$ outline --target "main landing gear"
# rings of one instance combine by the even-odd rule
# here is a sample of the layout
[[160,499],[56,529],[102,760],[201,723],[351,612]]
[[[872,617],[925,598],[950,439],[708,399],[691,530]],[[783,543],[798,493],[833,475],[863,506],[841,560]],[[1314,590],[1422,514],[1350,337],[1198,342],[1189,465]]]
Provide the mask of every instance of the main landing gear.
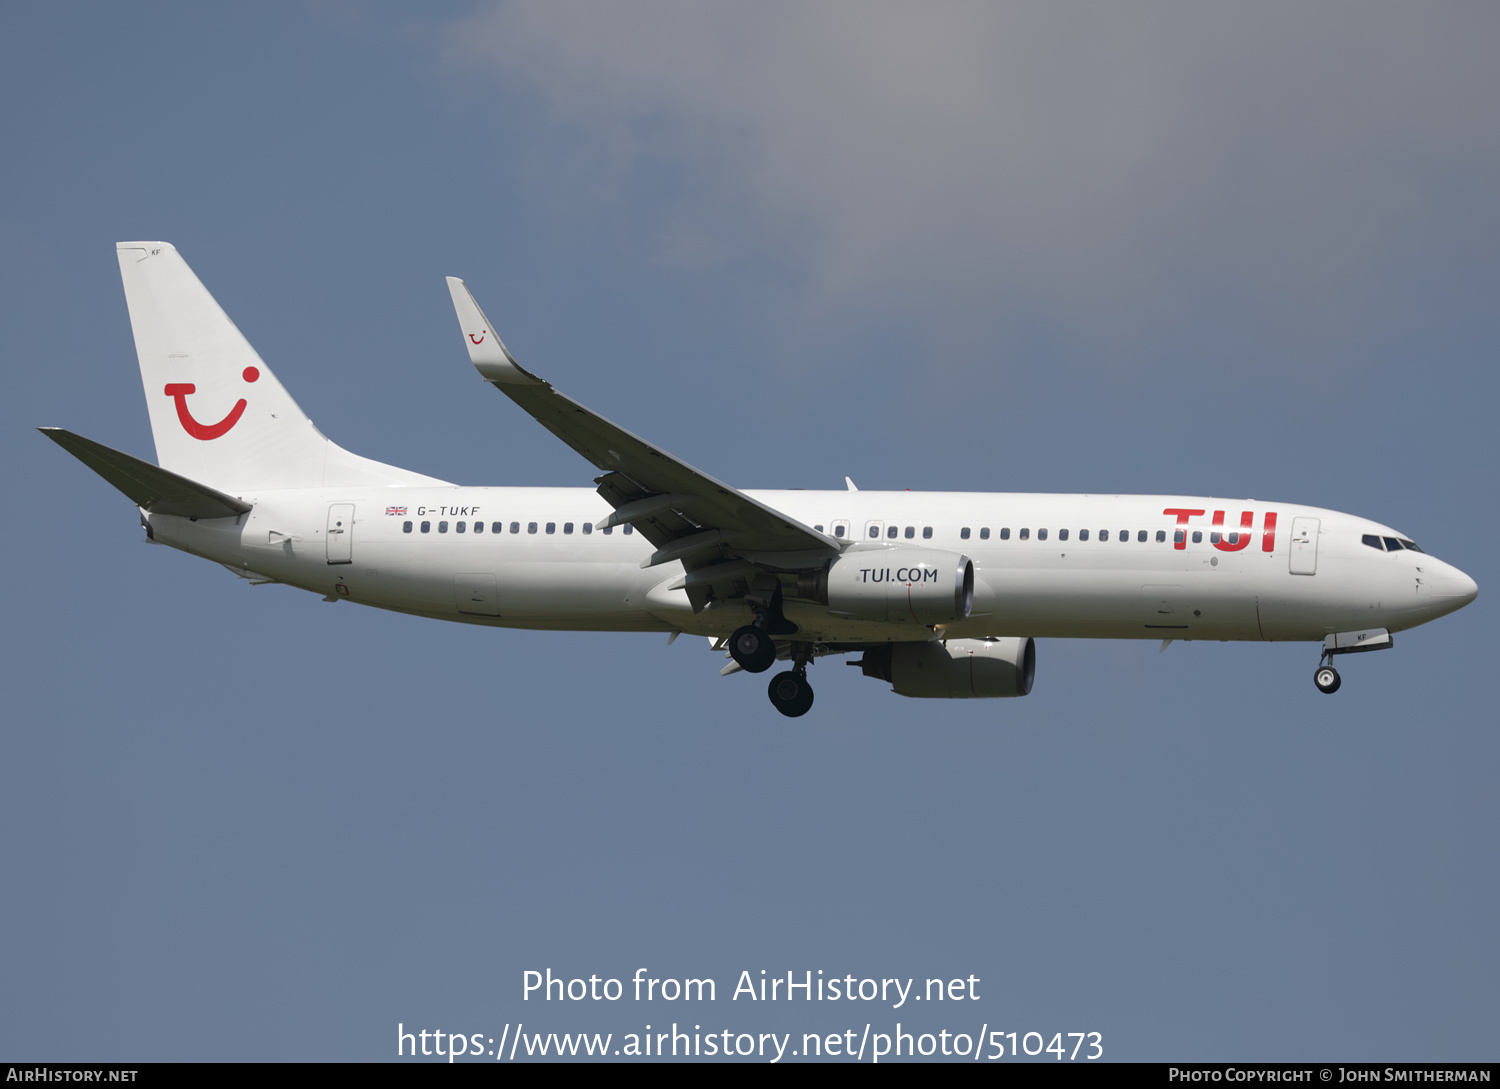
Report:
[[778,674],[772,678],[768,686],[768,695],[774,707],[787,717],[800,717],[811,708],[814,698],[813,691],[806,677],[806,670],[813,651],[813,644],[803,643],[795,647],[792,669]]
[[776,659],[775,644],[765,627],[759,624],[750,624],[738,629],[729,637],[728,648],[730,655],[741,668],[750,673],[760,673],[769,669]]
[[768,686],[768,696],[777,710],[787,717],[799,717],[804,714],[811,708],[814,698],[813,690],[807,681],[805,674],[794,669],[780,673],[773,677]]
[[[794,635],[799,629],[781,613],[781,592],[779,582],[770,593],[769,601],[758,599],[751,602],[757,614],[755,622],[736,629],[729,637],[727,647],[729,655],[742,670],[751,673],[763,673],[776,662],[777,651],[774,635]],[[806,678],[806,671],[815,649],[813,642],[792,643],[792,669],[778,674],[772,678],[768,686],[768,695],[774,707],[786,717],[801,717],[812,707],[813,691]]]

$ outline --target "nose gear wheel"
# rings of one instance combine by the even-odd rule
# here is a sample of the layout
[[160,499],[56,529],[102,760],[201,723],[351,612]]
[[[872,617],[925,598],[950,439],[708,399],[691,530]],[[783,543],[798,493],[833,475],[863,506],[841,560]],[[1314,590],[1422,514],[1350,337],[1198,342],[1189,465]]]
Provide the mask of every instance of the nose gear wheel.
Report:
[[1315,672],[1315,684],[1319,690],[1326,694],[1331,694],[1337,691],[1341,684],[1341,677],[1332,665],[1319,667]]

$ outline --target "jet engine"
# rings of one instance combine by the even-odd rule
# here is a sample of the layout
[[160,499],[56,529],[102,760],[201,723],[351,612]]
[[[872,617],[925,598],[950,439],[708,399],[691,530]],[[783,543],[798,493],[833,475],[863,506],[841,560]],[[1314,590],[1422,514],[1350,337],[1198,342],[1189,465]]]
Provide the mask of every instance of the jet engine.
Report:
[[890,682],[898,695],[925,698],[997,698],[1023,696],[1030,693],[1034,681],[1036,654],[1032,637],[987,639],[951,639],[943,642],[897,643],[868,648],[859,664],[864,674]]
[[798,594],[826,605],[832,614],[850,619],[879,622],[909,622],[925,625],[952,623],[969,617],[974,597],[974,566],[967,556],[930,549],[873,549],[847,553],[816,573],[798,578]]

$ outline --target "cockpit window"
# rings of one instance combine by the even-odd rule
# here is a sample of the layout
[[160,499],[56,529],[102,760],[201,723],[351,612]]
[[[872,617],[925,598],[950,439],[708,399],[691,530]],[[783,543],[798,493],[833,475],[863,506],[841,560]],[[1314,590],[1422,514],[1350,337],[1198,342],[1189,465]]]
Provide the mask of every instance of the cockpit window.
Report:
[[1404,538],[1386,537],[1370,534],[1364,534],[1361,539],[1363,544],[1376,549],[1389,552],[1398,552],[1404,549],[1422,553],[1423,551],[1416,543]]

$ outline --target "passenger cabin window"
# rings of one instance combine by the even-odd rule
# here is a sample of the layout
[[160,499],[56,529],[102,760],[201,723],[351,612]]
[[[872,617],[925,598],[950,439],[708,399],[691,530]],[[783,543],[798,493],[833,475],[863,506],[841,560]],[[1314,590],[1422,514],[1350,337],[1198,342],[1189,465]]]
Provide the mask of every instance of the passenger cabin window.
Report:
[[[1120,530],[1118,534],[1118,539],[1123,543],[1128,543],[1130,539],[1130,534],[1128,530]],[[1145,539],[1143,534],[1141,538],[1143,540]]]
[[403,523],[403,533],[411,533],[413,530],[413,524],[410,520]]
[[513,521],[510,526],[510,532],[513,534],[520,534],[520,523]]
[[612,535],[614,528],[613,526],[607,526],[601,531],[606,535]]
[[459,521],[455,523],[455,531],[458,533],[465,533],[467,528],[467,523],[463,521]]
[[845,536],[846,528],[845,524],[840,523],[835,525],[833,534],[835,538],[842,538]]
[[556,530],[556,522],[547,522],[545,530],[547,534],[555,534]]
[[505,525],[501,522],[495,522],[491,524],[491,532],[494,534],[501,534]]
[[[1067,541],[1069,538],[1069,529],[1061,529],[1059,532],[1059,541]],[[1045,529],[1040,534],[1041,539],[1045,539]],[[1087,531],[1084,531],[1085,535]]]
[[1179,529],[1174,532],[1174,544],[1180,545],[1186,543],[1186,536],[1184,530]]
[[[1138,532],[1137,539],[1138,543],[1146,543],[1148,539],[1148,531],[1142,530]],[[1164,534],[1159,539],[1164,539]]]
[[816,524],[813,528],[820,533],[824,531],[824,526],[821,524]]
[[[1156,533],[1156,541],[1159,543],[1164,543],[1166,539],[1166,531],[1162,530],[1158,530]],[[1182,540],[1181,531],[1178,531],[1176,538],[1179,543]],[[1143,532],[1142,540],[1144,540],[1144,530]]]
[[933,527],[929,526],[923,527],[922,535],[923,539],[931,539],[933,535]]
[[568,522],[564,524],[563,530],[564,534],[572,534],[574,531],[574,523]]
[[594,527],[592,522],[584,522],[581,526],[582,532],[585,535],[591,535]]
[[1210,542],[1216,544],[1220,543],[1221,537],[1219,531],[1214,531],[1210,533]]
[[538,531],[538,523],[534,522],[529,522],[527,526],[527,534],[536,534]]
[[1020,529],[1019,538],[1021,540],[1028,540],[1030,536],[1030,529],[1025,527]]
[[1192,543],[1197,544],[1202,542],[1202,531],[1194,531],[1192,535]]
[[431,526],[430,521],[423,521],[420,526],[420,532],[425,534],[430,532]]
[[960,531],[960,537],[964,540],[969,540],[971,531],[969,527],[962,527]]
[[[1044,541],[1048,538],[1048,530],[1045,528],[1040,528],[1037,533],[1037,539]],[[1066,540],[1066,537],[1062,538]]]
[[[899,528],[894,525],[887,528],[887,537],[892,540],[898,536]],[[911,535],[909,531],[908,536]]]
[[473,525],[473,532],[478,533],[482,533],[484,530],[484,523],[481,521],[475,521]]
[[[999,535],[1001,540],[1009,540],[1010,536],[1010,531],[1009,527],[1002,527]],[[988,529],[984,529],[982,535],[987,538],[989,533]]]
[[1109,540],[1109,532],[1107,529],[1099,530],[1099,541],[1104,542]]
[[629,523],[625,523],[623,527],[623,531],[624,535],[629,535],[633,534],[633,525]]
[[445,520],[438,522],[438,531],[440,534],[447,533],[449,528],[449,523]]
[[[915,527],[911,526],[907,526],[905,529],[905,535],[906,539],[912,539],[915,535]],[[890,535],[894,537],[894,526]]]
[[[1089,536],[1090,530],[1084,529],[1080,531],[1079,537],[1080,541],[1085,541],[1089,540]],[[1062,532],[1066,534],[1067,530]]]

